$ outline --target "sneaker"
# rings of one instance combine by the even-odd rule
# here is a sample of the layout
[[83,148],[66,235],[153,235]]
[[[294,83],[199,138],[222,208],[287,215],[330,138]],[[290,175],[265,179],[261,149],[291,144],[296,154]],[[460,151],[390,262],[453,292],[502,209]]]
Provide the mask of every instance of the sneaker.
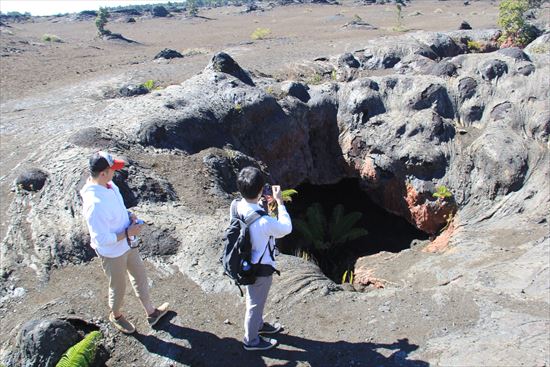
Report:
[[261,336],[260,335],[260,340],[258,344],[254,345],[251,345],[243,344],[244,349],[248,351],[263,350],[268,350],[275,347],[277,345],[277,341],[274,339],[268,338]]
[[114,326],[120,331],[123,333],[127,334],[131,334],[136,331],[135,330],[135,326],[122,315],[117,319],[118,318],[115,318],[113,313],[111,312],[109,316],[109,319]]
[[151,327],[155,325],[168,311],[169,303],[165,303],[155,309],[155,311],[147,317],[148,322]]
[[261,334],[273,334],[277,333],[282,330],[282,326],[280,323],[276,322],[272,324],[265,322],[264,322],[261,328],[258,333]]

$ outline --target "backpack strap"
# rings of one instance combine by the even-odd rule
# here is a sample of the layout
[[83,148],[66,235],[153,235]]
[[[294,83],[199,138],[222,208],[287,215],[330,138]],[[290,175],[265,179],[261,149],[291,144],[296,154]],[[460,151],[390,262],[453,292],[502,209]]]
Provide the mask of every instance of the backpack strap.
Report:
[[267,216],[268,215],[265,211],[261,210],[258,210],[250,214],[246,217],[243,220],[247,226],[249,226],[254,222],[259,219],[263,216]]
[[238,201],[239,200],[235,199],[231,202],[230,211],[230,217],[231,219],[239,217],[238,216],[237,207]]

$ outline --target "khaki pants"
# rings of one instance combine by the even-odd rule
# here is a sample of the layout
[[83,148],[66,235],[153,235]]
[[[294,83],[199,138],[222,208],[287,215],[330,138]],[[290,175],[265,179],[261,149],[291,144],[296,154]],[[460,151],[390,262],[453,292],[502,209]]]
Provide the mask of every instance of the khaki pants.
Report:
[[143,306],[146,310],[153,309],[149,294],[148,281],[144,264],[137,248],[132,248],[121,256],[114,258],[109,258],[100,256],[102,267],[108,279],[109,285],[109,306],[113,313],[119,313],[122,307],[126,288],[126,274],[128,274],[135,293],[140,300]]

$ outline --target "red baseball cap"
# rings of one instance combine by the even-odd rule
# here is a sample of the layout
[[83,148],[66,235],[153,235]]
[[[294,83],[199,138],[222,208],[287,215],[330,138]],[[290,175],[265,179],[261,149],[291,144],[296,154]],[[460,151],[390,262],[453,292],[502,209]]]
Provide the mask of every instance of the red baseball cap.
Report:
[[100,172],[108,168],[115,170],[119,170],[123,168],[125,164],[124,160],[114,159],[109,153],[102,151],[98,151],[92,155],[89,161],[89,167],[91,172]]

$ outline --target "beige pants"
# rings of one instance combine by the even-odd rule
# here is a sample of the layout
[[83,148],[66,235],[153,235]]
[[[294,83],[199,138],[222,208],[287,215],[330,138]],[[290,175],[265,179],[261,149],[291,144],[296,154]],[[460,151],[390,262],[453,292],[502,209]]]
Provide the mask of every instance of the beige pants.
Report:
[[128,274],[135,293],[140,300],[143,306],[146,310],[153,309],[150,299],[148,284],[145,267],[137,248],[133,248],[121,256],[114,258],[109,258],[101,256],[102,267],[109,281],[109,306],[113,313],[119,313],[122,306],[126,289],[126,274]]

